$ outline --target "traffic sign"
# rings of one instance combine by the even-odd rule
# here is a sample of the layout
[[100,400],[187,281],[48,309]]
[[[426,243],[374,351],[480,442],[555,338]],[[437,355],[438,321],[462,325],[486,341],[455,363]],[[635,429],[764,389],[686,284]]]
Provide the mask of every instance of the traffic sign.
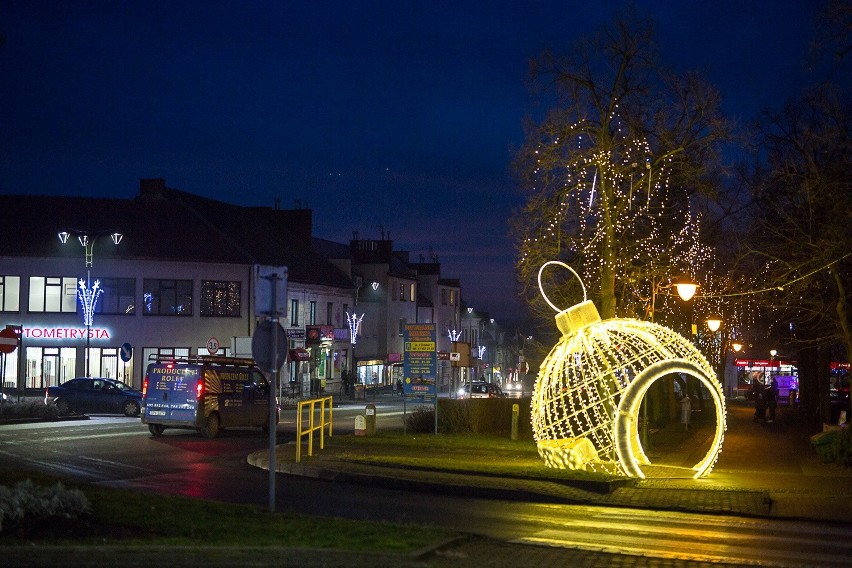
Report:
[[218,352],[220,348],[220,344],[217,338],[211,337],[207,342],[206,346],[208,351],[210,355],[214,355]]
[[[270,371],[280,369],[285,361],[287,353],[287,346],[285,330],[277,321],[264,320],[258,326],[252,338],[252,355],[260,368]],[[275,335],[275,355],[273,359],[273,335]]]
[[132,357],[132,353],[133,351],[132,346],[128,343],[123,343],[120,349],[120,357],[122,361],[126,363],[129,362]]
[[0,331],[0,353],[12,353],[18,347],[18,337],[14,328],[6,328]]

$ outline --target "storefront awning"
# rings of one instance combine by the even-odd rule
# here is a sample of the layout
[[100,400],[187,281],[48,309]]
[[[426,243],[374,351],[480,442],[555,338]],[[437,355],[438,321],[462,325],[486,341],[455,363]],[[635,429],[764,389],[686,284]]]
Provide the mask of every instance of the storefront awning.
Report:
[[310,354],[306,349],[302,348],[289,349],[289,357],[291,361],[306,361],[310,360]]

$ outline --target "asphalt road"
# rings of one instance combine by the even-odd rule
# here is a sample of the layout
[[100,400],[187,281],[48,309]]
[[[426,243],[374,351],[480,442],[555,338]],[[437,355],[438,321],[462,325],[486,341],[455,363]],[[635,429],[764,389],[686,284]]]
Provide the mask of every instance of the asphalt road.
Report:
[[[308,514],[446,527],[502,542],[513,551],[519,546],[536,545],[528,550],[580,551],[603,565],[621,557],[619,564],[634,565],[623,559],[650,558],[665,561],[664,565],[705,562],[786,566],[842,566],[850,564],[837,545],[848,541],[848,529],[823,523],[585,506],[499,501],[401,491],[375,486],[351,485],[279,474],[275,478],[276,510]],[[94,415],[88,420],[56,423],[0,426],[0,460],[4,466],[35,470],[99,485],[267,506],[269,494],[269,473],[246,464],[246,455],[268,447],[268,440],[258,430],[235,429],[222,432],[219,438],[211,441],[190,430],[167,430],[163,436],[154,439],[137,419]],[[335,410],[335,432],[352,432],[355,414],[363,412],[361,404]],[[380,428],[400,425],[401,406],[397,403],[377,403]],[[293,442],[294,418],[286,412],[277,432],[279,443]],[[561,558],[565,555],[553,553],[548,558]]]

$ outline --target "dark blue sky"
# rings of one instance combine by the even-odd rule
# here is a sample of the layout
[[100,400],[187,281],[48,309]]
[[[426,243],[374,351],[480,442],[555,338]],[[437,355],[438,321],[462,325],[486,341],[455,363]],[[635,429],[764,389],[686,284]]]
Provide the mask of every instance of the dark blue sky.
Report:
[[[164,177],[170,187],[238,204],[292,207],[297,199],[314,210],[315,235],[346,243],[357,230],[362,238],[379,238],[383,229],[401,250],[438,255],[444,276],[460,278],[467,303],[500,319],[515,316],[513,261],[506,220],[521,198],[508,168],[514,150],[522,143],[522,118],[535,110],[525,84],[528,60],[547,47],[564,54],[576,39],[616,16],[623,2],[389,1],[385,2],[149,1],[138,2],[5,0],[0,3],[0,30],[7,38],[0,50],[0,194],[135,196],[140,178]],[[636,2],[655,19],[662,57],[675,69],[698,69],[723,93],[725,110],[743,123],[763,107],[777,107],[812,81],[803,70],[819,1],[699,1]]]

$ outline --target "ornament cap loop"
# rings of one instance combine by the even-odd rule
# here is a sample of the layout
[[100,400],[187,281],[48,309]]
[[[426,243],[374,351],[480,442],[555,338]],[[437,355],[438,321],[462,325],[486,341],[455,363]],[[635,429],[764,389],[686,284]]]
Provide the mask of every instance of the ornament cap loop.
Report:
[[548,261],[541,266],[538,275],[538,284],[541,295],[550,307],[561,314],[564,311],[551,302],[544,292],[541,279],[544,269],[549,265],[554,264],[566,268],[576,277],[580,284],[583,291],[583,301],[587,301],[587,295],[585,285],[577,272],[568,265],[560,261]]

